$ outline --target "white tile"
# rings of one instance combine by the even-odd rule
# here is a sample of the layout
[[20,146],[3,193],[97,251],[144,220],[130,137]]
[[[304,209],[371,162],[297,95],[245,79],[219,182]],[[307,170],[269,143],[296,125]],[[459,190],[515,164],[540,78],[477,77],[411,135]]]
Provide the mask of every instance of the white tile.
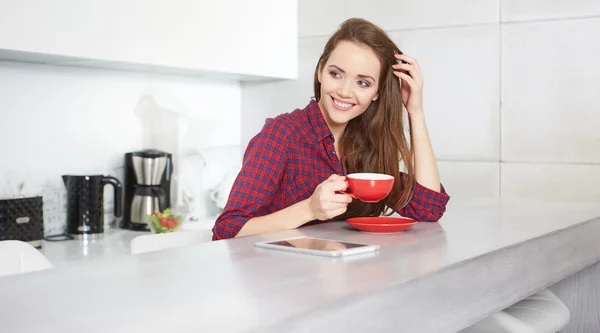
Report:
[[451,197],[451,202],[474,200],[499,198],[499,163],[491,162],[455,162],[439,161],[438,166],[442,183],[447,192]]
[[600,202],[600,165],[562,164],[504,163],[501,166],[501,194],[503,199],[521,199],[529,201],[555,201],[578,202]]
[[474,1],[470,0],[456,0],[452,1],[436,0],[422,0],[418,1],[402,0],[376,0],[372,1],[356,0],[299,0],[299,33],[300,37],[311,36],[330,36],[344,20],[353,17],[360,17],[369,20],[387,30],[412,29],[426,27],[437,27],[491,23],[499,23],[499,0]]
[[600,18],[566,21],[544,22],[506,25],[502,29],[502,161],[546,161],[592,163],[600,162],[600,133],[597,128],[600,123],[600,67],[597,62],[600,57],[600,44],[597,39],[600,34]]
[[418,59],[424,75],[424,105],[430,134],[436,157],[440,159],[455,160],[499,161],[499,26],[480,26],[473,27],[398,32],[391,35],[403,52]]
[[329,36],[335,32],[341,23],[349,17],[347,0],[298,0],[298,33],[299,37],[318,36]]
[[243,83],[242,88],[242,122],[241,145],[244,149],[251,138],[261,130],[267,117],[274,117],[280,114],[291,112],[297,108],[302,108],[306,106],[314,95],[313,90],[313,79],[316,66],[326,42],[326,38],[308,38],[299,40],[299,55],[298,59],[299,67],[299,74],[298,79],[272,82],[261,82]]
[[596,0],[554,0],[550,1],[546,0],[501,0],[501,18],[503,22],[520,21],[549,19],[583,17],[587,17],[600,15],[600,1]]
[[454,26],[458,26],[495,23],[499,23],[499,0],[486,0],[482,1],[462,0],[447,1],[443,0],[377,0],[373,1],[357,0],[348,0],[349,15],[368,19],[379,25],[386,31],[392,30]]

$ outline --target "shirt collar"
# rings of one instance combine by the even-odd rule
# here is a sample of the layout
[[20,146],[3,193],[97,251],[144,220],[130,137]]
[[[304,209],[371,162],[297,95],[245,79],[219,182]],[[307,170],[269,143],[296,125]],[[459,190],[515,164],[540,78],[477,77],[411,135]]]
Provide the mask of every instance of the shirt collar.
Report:
[[317,140],[322,140],[328,137],[334,137],[326,122],[319,106],[316,100],[312,99],[306,108],[306,113],[307,111],[309,121],[314,131],[313,132]]

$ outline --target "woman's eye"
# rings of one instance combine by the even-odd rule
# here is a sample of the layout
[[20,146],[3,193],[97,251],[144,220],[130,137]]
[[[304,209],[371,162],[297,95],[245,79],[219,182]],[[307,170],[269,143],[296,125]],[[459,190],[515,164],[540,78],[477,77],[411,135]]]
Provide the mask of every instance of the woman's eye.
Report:
[[333,71],[329,73],[331,74],[330,75],[335,78],[341,77],[339,74],[339,73]]
[[362,80],[357,82],[359,83],[358,84],[362,87],[368,87],[370,86],[369,82]]

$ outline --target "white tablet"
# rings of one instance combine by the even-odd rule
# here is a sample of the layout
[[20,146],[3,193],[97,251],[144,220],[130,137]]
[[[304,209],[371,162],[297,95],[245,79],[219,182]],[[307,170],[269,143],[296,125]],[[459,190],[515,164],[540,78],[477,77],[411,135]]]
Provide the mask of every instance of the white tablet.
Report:
[[339,257],[378,251],[381,247],[378,245],[370,245],[318,238],[306,237],[295,237],[297,238],[292,238],[273,241],[256,242],[255,246],[261,248],[271,249],[309,254],[331,257]]

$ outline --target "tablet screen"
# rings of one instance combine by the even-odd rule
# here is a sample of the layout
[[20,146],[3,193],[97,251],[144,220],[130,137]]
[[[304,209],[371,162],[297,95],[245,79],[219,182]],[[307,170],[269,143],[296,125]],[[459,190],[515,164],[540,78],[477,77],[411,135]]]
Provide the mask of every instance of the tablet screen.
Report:
[[265,243],[268,244],[286,247],[294,248],[307,249],[321,251],[337,251],[366,246],[367,245],[337,241],[314,238],[306,237],[301,238],[297,238],[293,239],[270,242]]

